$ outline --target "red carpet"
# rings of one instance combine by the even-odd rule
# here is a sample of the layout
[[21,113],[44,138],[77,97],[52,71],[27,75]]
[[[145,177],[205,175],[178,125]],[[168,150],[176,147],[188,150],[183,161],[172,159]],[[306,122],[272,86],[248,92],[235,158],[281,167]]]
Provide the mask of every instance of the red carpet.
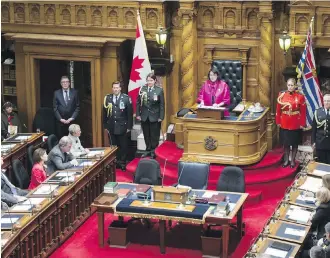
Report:
[[[262,161],[255,165],[249,166],[243,168],[246,175],[247,190],[252,196],[249,201],[249,205],[246,205],[243,214],[243,219],[246,225],[246,234],[242,239],[238,246],[231,256],[233,258],[241,258],[246,252],[254,239],[259,233],[281,199],[287,186],[292,182],[296,169],[287,168],[283,169],[280,165],[282,154],[279,149],[266,154]],[[84,258],[91,257],[132,257],[136,258],[151,257],[165,257],[160,254],[157,239],[152,239],[152,245],[131,244],[125,249],[105,247],[100,249],[98,246],[97,221],[95,213],[58,249],[52,254],[51,258],[74,257]],[[164,162],[167,157],[167,163],[164,184],[168,185],[176,182],[177,178],[177,163],[182,154],[182,150],[177,149],[171,142],[165,142],[156,151],[157,159],[160,163],[163,171]],[[175,243],[166,248],[166,257],[173,258],[194,257],[198,258],[202,257],[201,251],[184,248],[175,248]],[[132,182],[132,173],[135,169],[138,161],[136,158],[128,166],[128,172],[123,172],[117,169],[117,181],[125,181]],[[214,189],[219,176],[224,166],[212,166],[211,167],[209,182],[209,188]],[[189,231],[183,231],[181,236],[173,235],[173,242],[180,242],[184,238],[190,237]],[[106,214],[105,219],[106,225],[109,225],[114,217]],[[145,237],[145,233],[141,233],[138,238]],[[107,228],[105,228],[105,236],[108,236]],[[195,248],[201,244],[196,242]],[[153,237],[157,238],[157,231]],[[195,239],[193,241],[200,241]]]

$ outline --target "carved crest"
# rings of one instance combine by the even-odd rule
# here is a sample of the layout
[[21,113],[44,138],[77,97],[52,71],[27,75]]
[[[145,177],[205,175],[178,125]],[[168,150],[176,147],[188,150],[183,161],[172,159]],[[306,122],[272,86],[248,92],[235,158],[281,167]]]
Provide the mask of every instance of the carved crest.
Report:
[[209,150],[210,151],[214,150],[216,149],[218,145],[217,140],[216,140],[211,136],[209,136],[205,138],[204,141],[204,145],[205,149]]

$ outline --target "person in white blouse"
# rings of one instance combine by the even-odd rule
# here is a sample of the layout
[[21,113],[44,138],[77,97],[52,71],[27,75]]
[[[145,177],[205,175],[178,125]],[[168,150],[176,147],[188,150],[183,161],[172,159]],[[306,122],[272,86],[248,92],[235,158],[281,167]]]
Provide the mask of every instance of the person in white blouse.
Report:
[[72,146],[70,152],[74,157],[78,157],[89,153],[89,149],[85,148],[82,146],[79,138],[81,134],[81,130],[79,125],[75,124],[71,124],[69,127],[69,133],[68,137],[70,138],[72,142]]

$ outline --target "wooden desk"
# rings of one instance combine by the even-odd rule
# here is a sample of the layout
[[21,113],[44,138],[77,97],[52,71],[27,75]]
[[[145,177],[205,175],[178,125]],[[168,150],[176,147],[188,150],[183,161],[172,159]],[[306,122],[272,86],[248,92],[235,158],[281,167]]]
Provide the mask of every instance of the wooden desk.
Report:
[[[112,148],[105,148],[105,154],[103,158],[97,161],[97,163],[85,170],[83,174],[72,183],[66,186],[61,186],[58,190],[58,194],[48,199],[31,217],[31,213],[25,213],[31,218],[28,222],[24,224],[11,235],[8,241],[2,248],[2,257],[26,257],[28,258],[37,256],[42,257],[47,257],[67,239],[94,211],[90,206],[94,199],[101,193],[106,182],[111,181],[115,181],[115,171],[116,147]],[[36,189],[30,192],[28,198],[36,198],[33,194]]]
[[[304,242],[305,238],[309,231],[310,227],[311,226],[302,225],[290,222],[283,221],[279,220],[274,221],[276,222],[270,222],[269,225],[269,229],[270,231],[268,237],[287,241],[296,243],[301,244]],[[305,234],[301,236],[296,238],[294,235],[286,234],[283,236],[281,236],[283,229],[284,228],[293,228],[299,230],[304,230]]]
[[[44,135],[44,133],[29,133],[25,134],[21,133],[19,134],[11,137],[2,142],[1,145],[16,145],[8,152],[2,153],[4,161],[3,167],[1,168],[6,170],[6,174],[10,181],[16,185],[17,186],[16,182],[15,182],[12,170],[12,161],[17,159],[21,161],[25,167],[26,169],[27,167],[27,150],[29,146],[34,145],[32,146],[37,146],[42,144],[42,138]],[[31,135],[31,137],[27,140],[23,141],[15,140],[15,137],[19,136],[23,135],[21,136]]]
[[[229,225],[233,218],[237,216],[237,221],[238,233],[242,236],[243,229],[242,228],[242,213],[243,205],[248,195],[249,194],[244,193],[239,195],[240,196],[234,208],[227,216],[223,217],[219,217],[207,214],[205,218],[205,224],[216,224],[222,226],[222,256],[220,257],[226,258],[228,257],[229,235]],[[119,199],[110,205],[101,205],[97,203],[92,203],[91,207],[95,208],[97,212],[98,218],[98,226],[99,244],[100,248],[104,246],[104,213],[111,213],[115,214],[115,206],[124,198],[117,198]],[[160,249],[161,253],[165,253],[165,236],[164,238],[166,228],[165,225],[165,219],[159,220],[160,240]],[[145,218],[145,214],[134,214],[134,218]],[[221,192],[223,194],[239,194],[237,193],[225,192]],[[192,190],[198,192],[202,190]],[[166,219],[171,221],[171,218]],[[156,215],[155,218],[159,219]],[[216,193],[220,193],[218,192],[212,191]],[[102,197],[102,193],[101,195],[98,197]]]
[[266,136],[267,126],[267,114],[269,109],[267,108],[261,113],[251,113],[247,110],[237,117],[225,118],[224,120],[202,119],[198,119],[196,115],[188,114],[183,117],[177,117],[177,122],[175,126],[176,139],[183,139],[183,144],[184,150],[183,157],[202,159],[211,163],[223,164],[246,165],[252,164],[261,160],[267,150],[267,140]]
[[[321,177],[325,174],[329,174],[330,176],[330,165],[328,164],[321,163],[313,161],[310,161],[307,166],[307,173],[312,176]],[[314,171],[316,170],[316,169],[321,171],[325,171],[323,172]],[[328,170],[326,171],[321,168],[325,168]]]
[[[277,215],[279,215],[278,219],[285,221],[293,222],[299,224],[307,225],[310,226],[311,224],[312,215],[313,211],[312,209],[304,208],[301,207],[296,205],[290,204],[289,204],[282,202],[280,206],[278,208],[275,213],[275,215],[277,211],[279,214]],[[311,216],[310,216],[308,221],[307,222],[291,220],[291,219],[287,217],[287,213],[290,209],[291,208],[301,208],[307,211],[311,212]]]
[[[286,256],[287,258],[291,257],[295,257],[298,253],[300,249],[301,246],[298,244],[292,243],[288,243],[288,242],[275,239],[267,238],[262,239],[261,236],[256,243],[257,249],[255,253],[253,254],[258,255],[260,255],[265,253],[268,247],[269,248],[275,242],[287,244],[291,246],[291,248],[293,248],[290,255]],[[244,256],[247,257],[249,256]]]

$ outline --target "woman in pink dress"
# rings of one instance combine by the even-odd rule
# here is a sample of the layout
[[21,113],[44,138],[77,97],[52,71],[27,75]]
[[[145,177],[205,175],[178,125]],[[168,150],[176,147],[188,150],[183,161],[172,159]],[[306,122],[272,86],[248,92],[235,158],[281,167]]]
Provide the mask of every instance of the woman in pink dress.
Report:
[[[203,85],[201,88],[199,93],[197,102],[204,106],[225,107],[230,105],[230,90],[228,85],[223,81],[219,79],[218,80],[219,72],[216,67],[214,67],[209,71],[208,75],[208,79]],[[225,116],[229,116],[229,113],[227,109],[224,113]]]

